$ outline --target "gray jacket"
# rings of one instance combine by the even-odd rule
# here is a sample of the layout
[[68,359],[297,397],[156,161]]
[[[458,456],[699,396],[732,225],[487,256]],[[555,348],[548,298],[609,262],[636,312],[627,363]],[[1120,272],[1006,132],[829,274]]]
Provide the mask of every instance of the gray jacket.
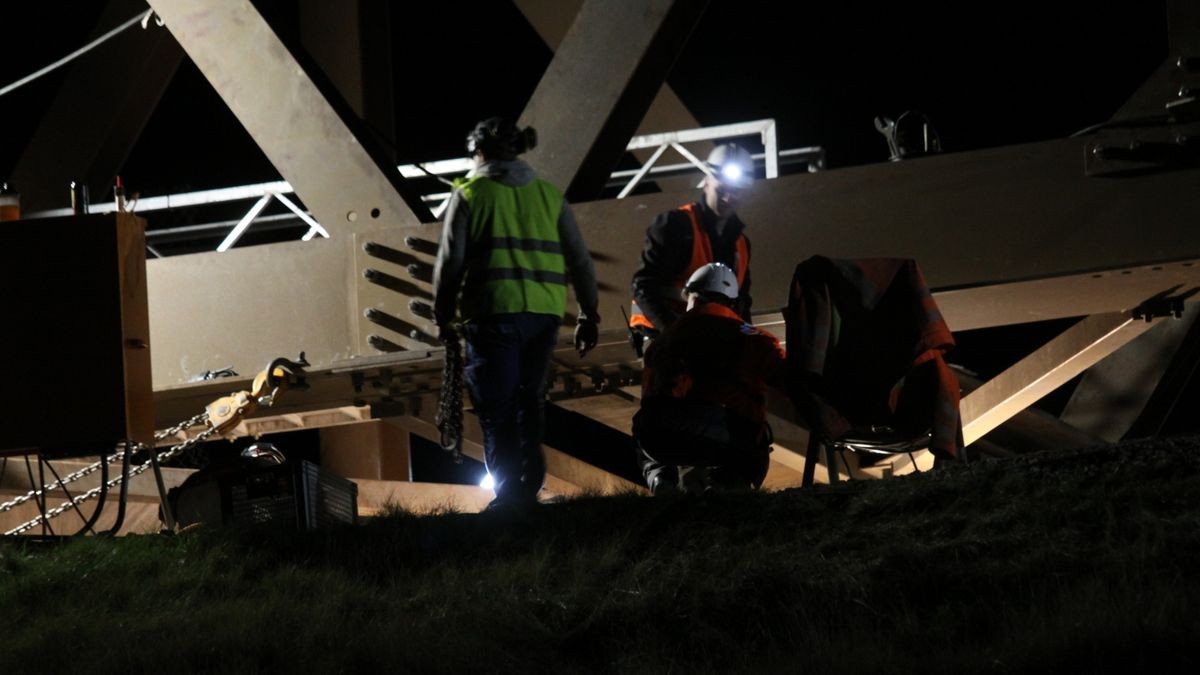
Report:
[[[434,308],[435,319],[438,325],[444,325],[452,321],[457,307],[458,295],[466,272],[467,250],[469,234],[470,208],[459,190],[455,190],[451,197],[446,211],[443,229],[435,267],[433,284],[435,293]],[[564,198],[558,221],[558,233],[568,275],[574,288],[579,305],[579,319],[599,322],[597,285],[591,258],[570,208]],[[508,186],[519,187],[530,183],[536,176],[532,168],[521,159],[492,161],[482,164],[470,173],[467,177],[484,176]]]

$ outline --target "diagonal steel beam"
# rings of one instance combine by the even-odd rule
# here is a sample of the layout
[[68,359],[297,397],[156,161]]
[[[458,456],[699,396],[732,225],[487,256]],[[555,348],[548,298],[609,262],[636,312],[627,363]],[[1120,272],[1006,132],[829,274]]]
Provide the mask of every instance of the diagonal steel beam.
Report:
[[347,105],[325,80],[293,55],[250,0],[215,0],[199,3],[183,0],[149,0],[177,40],[284,178],[289,182],[320,223],[336,238],[354,222],[387,225],[417,225],[422,219],[433,220],[426,206],[389,163],[375,152],[373,144],[363,144],[356,133],[357,124]]
[[539,147],[528,156],[544,178],[566,188],[567,196],[574,201],[593,200],[600,192],[683,46],[709,0],[644,0],[616,3],[588,0],[581,7],[521,117],[520,124],[534,126],[540,134]]
[[[1117,442],[1132,428],[1175,364],[1175,358],[1188,336],[1195,332],[1196,319],[1200,314],[1200,305],[1193,305],[1179,320],[1157,322],[1155,328],[1087,371],[1081,379],[1061,415],[1063,422],[1110,442]],[[1194,364],[1179,364],[1189,368]]]
[[[514,0],[515,5],[551,50],[557,50],[582,5],[582,0]],[[652,101],[636,131],[638,135],[666,132],[671,130],[696,128],[702,125],[680,99],[669,84],[664,82]],[[691,190],[695,181],[689,176],[656,177],[654,181],[665,191]],[[636,158],[647,166],[653,150],[642,149],[632,151]],[[707,153],[711,146],[711,142],[703,142],[696,145],[701,155]]]
[[1115,312],[1087,317],[964,398],[960,403],[964,441],[968,445],[1041,398],[1151,328],[1155,322],[1136,319],[1128,312]]

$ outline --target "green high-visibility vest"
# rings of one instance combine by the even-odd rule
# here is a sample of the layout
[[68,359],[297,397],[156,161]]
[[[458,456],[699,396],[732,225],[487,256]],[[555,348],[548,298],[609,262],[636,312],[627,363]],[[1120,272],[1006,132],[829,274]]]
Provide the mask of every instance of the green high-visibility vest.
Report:
[[524,312],[562,316],[565,310],[566,298],[565,264],[558,232],[558,220],[562,206],[562,193],[549,183],[536,179],[521,187],[511,187],[485,177],[474,177],[461,185],[462,196],[470,207],[469,237],[467,247],[467,269],[460,309],[464,320],[495,314]]

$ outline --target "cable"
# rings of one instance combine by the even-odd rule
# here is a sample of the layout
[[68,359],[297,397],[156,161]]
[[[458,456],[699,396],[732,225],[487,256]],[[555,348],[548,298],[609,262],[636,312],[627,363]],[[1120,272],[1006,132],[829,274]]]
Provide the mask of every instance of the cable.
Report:
[[[95,532],[92,529],[93,519],[84,516],[78,504],[75,500],[57,472],[49,462],[45,460],[44,465],[51,471],[63,492],[84,525],[80,532],[89,531]],[[101,501],[97,507],[96,511],[93,515],[98,514],[103,507],[103,501]],[[102,468],[107,468],[107,462],[104,461],[105,457],[101,456],[101,460]],[[39,458],[39,462],[44,461]]]
[[74,60],[120,33],[138,23],[143,23],[143,28],[147,20],[153,14],[153,10],[147,10],[132,18],[89,43],[55,62],[0,89],[0,97]]
[[[358,122],[378,141],[384,145],[391,151],[392,155],[390,159],[394,162],[396,157],[398,157],[402,154],[394,142],[382,131],[365,118],[358,118]],[[455,182],[440,175],[433,173],[420,163],[413,162],[414,166],[429,176],[448,186],[455,187]]]
[[439,175],[432,172],[420,163],[414,163],[413,166],[414,166],[423,172],[448,186],[455,187],[455,183],[453,180],[447,179]]
[[[46,515],[45,502],[45,493],[43,490],[41,495],[34,500],[39,512],[42,528],[42,535],[45,536],[48,528],[50,534],[53,534],[53,530]],[[41,483],[36,483],[29,461],[29,456],[25,455],[25,463],[30,485],[45,485],[44,481]]]

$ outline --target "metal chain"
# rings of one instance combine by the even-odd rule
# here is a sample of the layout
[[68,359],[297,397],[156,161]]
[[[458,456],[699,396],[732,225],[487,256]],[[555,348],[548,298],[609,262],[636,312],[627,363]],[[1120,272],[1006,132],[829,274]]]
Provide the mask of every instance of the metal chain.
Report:
[[[64,502],[59,506],[35,518],[4,533],[6,535],[14,535],[23,533],[100,494],[103,489],[115,487],[123,480],[123,476],[118,476],[101,485]],[[160,463],[169,460],[204,441],[217,433],[217,429],[210,426],[195,436],[158,454],[157,458]],[[162,432],[156,433],[156,440],[160,440],[197,424],[207,421],[208,416],[206,411]],[[152,466],[149,460],[128,471],[130,480],[144,472]],[[138,449],[146,448],[145,444],[139,444]],[[123,451],[113,457],[123,457]]]
[[451,453],[455,463],[462,463],[463,428],[463,402],[462,393],[463,389],[464,367],[462,348],[462,342],[457,332],[453,332],[451,337],[445,340],[445,350],[443,367],[442,386],[439,398],[439,409],[434,421],[440,432],[440,444],[443,449]]
[[[67,510],[93,498],[125,480],[133,478],[159,463],[167,461],[193,448],[229,427],[230,419],[226,417],[213,421],[206,410],[174,426],[155,433],[156,442],[195,426],[205,424],[206,428],[195,436],[169,448],[163,452],[151,455],[151,459],[128,471],[126,475],[118,476],[76,497],[72,497],[66,489],[67,484],[90,474],[108,463],[127,458],[128,452],[146,450],[155,453],[154,449],[139,443],[133,448],[127,447],[108,458],[104,458],[54,483],[46,483],[40,488],[0,506],[0,512],[8,511],[14,507],[57,487],[62,487],[68,499],[58,507],[6,532],[5,535],[20,534],[59,515]],[[258,395],[261,385],[260,378],[269,384],[277,367],[285,372],[302,373],[301,367],[308,365],[302,351],[298,362],[292,362],[285,359],[276,359],[255,379],[254,394],[244,392],[236,395],[238,401],[237,418],[259,407],[271,407],[281,389],[278,385],[267,395]],[[461,405],[459,424],[461,429]],[[161,479],[158,488],[162,490]]]
[[[101,468],[101,462],[97,461],[74,472],[53,483],[47,483],[39,489],[32,490],[25,494],[7,502],[0,503],[0,513],[6,512],[32,499],[40,497],[50,491],[67,485],[94,473]],[[207,421],[208,412],[202,412],[178,424],[155,433],[155,440],[159,441],[177,434]],[[123,458],[125,451],[121,450],[108,457],[105,461],[110,464],[119,461]],[[139,449],[146,447],[142,445]]]

